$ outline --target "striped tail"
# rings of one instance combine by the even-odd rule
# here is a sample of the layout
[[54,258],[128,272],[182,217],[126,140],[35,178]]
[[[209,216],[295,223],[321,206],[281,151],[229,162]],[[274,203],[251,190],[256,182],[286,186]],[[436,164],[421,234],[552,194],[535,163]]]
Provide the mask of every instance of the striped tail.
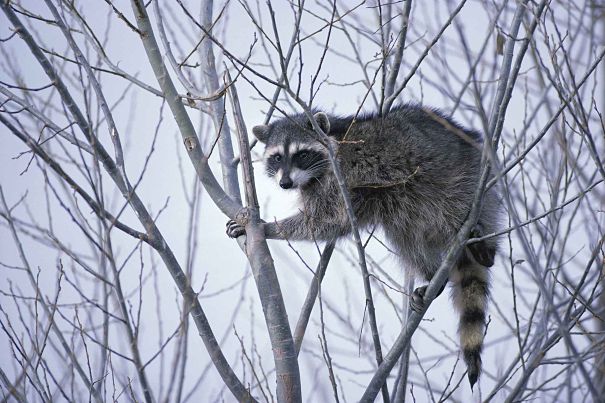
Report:
[[459,329],[460,345],[468,370],[468,377],[472,390],[481,372],[481,354],[485,332],[487,303],[489,296],[489,270],[472,259],[464,259],[463,264],[453,270],[449,278],[453,282],[452,297],[454,304],[460,315]]

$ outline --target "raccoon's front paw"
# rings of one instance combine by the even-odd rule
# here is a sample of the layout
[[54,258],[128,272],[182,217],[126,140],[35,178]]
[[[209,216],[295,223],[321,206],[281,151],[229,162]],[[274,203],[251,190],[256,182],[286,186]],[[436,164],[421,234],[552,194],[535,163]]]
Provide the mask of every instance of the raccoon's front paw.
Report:
[[420,313],[425,309],[424,296],[426,292],[427,286],[425,285],[415,289],[410,298],[410,305],[413,311]]
[[245,235],[245,227],[234,220],[229,220],[226,225],[226,234],[231,238],[236,238],[242,235]]

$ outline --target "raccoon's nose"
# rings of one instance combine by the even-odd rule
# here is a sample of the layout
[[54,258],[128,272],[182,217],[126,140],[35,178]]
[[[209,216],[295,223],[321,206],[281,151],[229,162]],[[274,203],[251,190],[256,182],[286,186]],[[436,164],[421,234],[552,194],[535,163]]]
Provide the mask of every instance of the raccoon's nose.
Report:
[[279,183],[280,187],[284,189],[288,189],[292,187],[293,185],[293,181],[288,177],[282,177]]

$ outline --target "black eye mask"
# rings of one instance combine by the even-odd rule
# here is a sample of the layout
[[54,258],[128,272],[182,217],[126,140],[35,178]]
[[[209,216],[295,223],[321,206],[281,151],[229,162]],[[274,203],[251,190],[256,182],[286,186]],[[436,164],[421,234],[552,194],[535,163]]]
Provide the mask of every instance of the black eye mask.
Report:
[[292,165],[298,168],[303,170],[308,169],[325,160],[325,156],[321,153],[317,151],[311,150],[303,150],[294,154],[292,158]]

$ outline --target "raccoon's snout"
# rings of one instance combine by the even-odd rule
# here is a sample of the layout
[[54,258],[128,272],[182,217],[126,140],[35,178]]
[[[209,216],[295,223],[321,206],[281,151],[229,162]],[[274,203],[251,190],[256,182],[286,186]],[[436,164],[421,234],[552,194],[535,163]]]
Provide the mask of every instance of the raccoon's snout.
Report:
[[292,188],[293,184],[293,183],[292,179],[288,176],[284,176],[280,179],[279,183],[280,187],[284,189],[288,189]]

